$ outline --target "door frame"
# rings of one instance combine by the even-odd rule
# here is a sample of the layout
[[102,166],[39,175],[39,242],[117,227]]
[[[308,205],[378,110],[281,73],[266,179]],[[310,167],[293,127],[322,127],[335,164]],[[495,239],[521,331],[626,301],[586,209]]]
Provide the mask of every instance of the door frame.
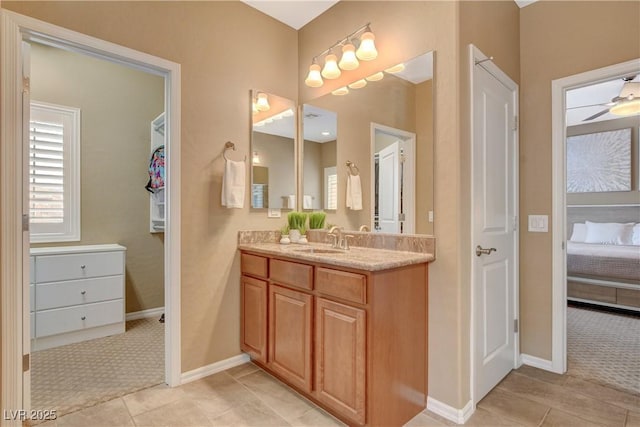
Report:
[[552,250],[552,350],[551,371],[561,374],[565,373],[567,369],[567,320],[566,257],[565,245],[566,237],[566,125],[565,121],[566,99],[566,91],[623,76],[640,71],[640,58],[558,79],[551,81],[552,99],[552,224],[551,228]]
[[179,386],[181,377],[180,298],[180,131],[181,89],[180,64],[73,31],[39,20],[2,9],[0,13],[0,85],[2,108],[0,112],[0,239],[0,295],[2,299],[1,331],[2,335],[2,364],[0,373],[2,378],[1,403],[3,409],[29,409],[29,401],[23,397],[23,354],[27,354],[29,342],[23,344],[23,330],[28,322],[24,320],[24,281],[28,279],[23,267],[28,260],[23,255],[28,250],[23,243],[22,219],[23,182],[22,63],[21,42],[32,40],[136,68],[165,78],[165,102],[168,132],[167,195],[167,210],[164,257],[165,268],[164,285],[166,322],[165,327],[165,380],[169,386]]
[[[370,210],[371,231],[374,231],[375,205],[375,179],[374,175],[375,171],[375,132],[380,131],[387,134],[397,135],[403,139],[401,147],[404,151],[405,159],[403,167],[403,186],[404,192],[408,194],[410,202],[408,205],[403,202],[405,217],[405,223],[409,223],[412,227],[403,233],[415,233],[416,221],[416,184],[415,180],[416,162],[416,134],[411,132],[377,123],[371,121],[370,128],[370,167],[371,173],[370,182],[371,195],[370,200],[371,212]],[[411,180],[405,180],[405,176],[411,176],[415,178]]]
[[[470,235],[474,236],[474,224],[473,219],[474,211],[473,193],[475,188],[473,180],[474,170],[472,156],[472,149],[474,141],[474,134],[473,121],[475,112],[473,107],[474,77],[476,67],[481,66],[512,92],[514,101],[514,114],[519,117],[519,86],[510,77],[494,64],[492,60],[471,43],[469,49],[469,80],[470,84],[469,91],[469,129],[470,153],[469,157],[470,167],[470,212],[469,216],[470,228]],[[520,228],[518,223],[519,215],[519,130],[516,118],[516,128],[514,138],[513,164],[514,168],[514,188],[516,227],[514,238],[513,255],[514,259],[513,310],[515,319],[519,319],[519,238]],[[470,392],[472,407],[475,409],[477,403],[475,393],[475,388],[477,380],[477,373],[475,369],[475,362],[479,356],[475,351],[475,346],[477,329],[474,321],[475,311],[474,297],[475,299],[474,280],[476,270],[473,258],[475,249],[473,237],[469,240],[469,257],[471,258],[470,277]],[[520,357],[519,332],[514,332],[514,369],[521,365]]]

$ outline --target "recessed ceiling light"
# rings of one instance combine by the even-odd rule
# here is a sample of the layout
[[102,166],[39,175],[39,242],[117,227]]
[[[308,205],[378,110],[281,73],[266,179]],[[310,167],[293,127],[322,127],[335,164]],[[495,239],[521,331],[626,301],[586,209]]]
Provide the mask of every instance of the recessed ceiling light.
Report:
[[320,133],[322,134],[321,135],[325,136],[329,136],[331,133],[328,131],[324,131]]

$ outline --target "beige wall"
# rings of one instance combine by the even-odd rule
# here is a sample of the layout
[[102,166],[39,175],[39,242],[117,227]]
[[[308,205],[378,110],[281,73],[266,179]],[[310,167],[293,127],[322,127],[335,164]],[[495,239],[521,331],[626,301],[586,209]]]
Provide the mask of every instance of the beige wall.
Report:
[[521,80],[520,177],[520,214],[521,218],[520,265],[521,352],[550,361],[551,357],[551,261],[551,233],[527,233],[526,228],[527,214],[551,214],[552,204],[551,169],[551,84],[553,80],[640,57],[640,27],[638,23],[640,12],[640,2],[591,1],[559,2],[542,1],[523,8],[520,15]]
[[117,243],[127,247],[126,266],[126,313],[164,306],[164,255],[163,234],[149,234],[149,193],[143,188],[148,179],[148,166],[150,149],[150,122],[164,110],[164,78],[83,55],[33,43],[31,51],[31,99],[81,108],[81,242],[34,244],[33,247]]
[[258,151],[260,159],[260,166],[268,168],[268,184],[269,208],[279,209],[286,207],[283,196],[295,195],[295,158],[294,154],[295,148],[293,139],[259,132],[253,132],[252,151]]
[[235,142],[238,153],[249,155],[250,110],[249,89],[257,87],[293,100],[297,98],[297,36],[294,30],[239,2],[3,2],[2,7],[179,63],[182,75],[181,146],[182,165],[181,202],[182,211],[181,306],[182,371],[189,371],[239,354],[239,257],[236,252],[237,231],[241,229],[277,229],[282,221],[268,220],[264,211],[254,212],[249,209],[249,194],[245,195],[245,209],[228,209],[220,206],[220,192],[223,163],[221,155],[227,139]]
[[433,84],[433,79],[416,85],[415,105],[416,117],[415,125],[416,139],[416,183],[419,183],[416,193],[416,227],[415,232],[419,234],[434,234],[433,223],[428,220],[429,211],[433,211],[434,169],[433,157],[434,153],[434,116],[433,105],[434,101]]
[[599,205],[614,204],[635,204],[640,203],[639,182],[639,163],[640,117],[635,116],[583,124],[567,127],[567,136],[572,136],[603,132],[621,129],[631,129],[631,187],[632,191],[616,192],[582,193],[567,193],[566,200],[567,205],[584,205],[595,204]]

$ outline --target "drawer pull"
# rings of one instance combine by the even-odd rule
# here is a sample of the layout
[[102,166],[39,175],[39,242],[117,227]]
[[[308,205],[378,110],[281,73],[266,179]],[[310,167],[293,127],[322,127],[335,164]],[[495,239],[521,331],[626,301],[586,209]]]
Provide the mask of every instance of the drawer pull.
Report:
[[80,265],[81,269],[85,269],[86,267],[86,265],[81,265],[81,267]]
[[86,293],[86,290],[82,290],[80,293],[83,295],[87,294]]
[[81,319],[82,320],[86,320],[86,316],[82,316]]

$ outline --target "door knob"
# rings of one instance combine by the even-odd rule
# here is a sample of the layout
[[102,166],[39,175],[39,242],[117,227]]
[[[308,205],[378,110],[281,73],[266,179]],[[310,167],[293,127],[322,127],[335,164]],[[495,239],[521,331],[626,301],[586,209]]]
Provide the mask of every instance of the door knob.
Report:
[[497,249],[495,248],[483,248],[479,245],[478,245],[475,252],[478,257],[482,255],[483,254],[490,255],[492,251],[493,252],[497,251]]

